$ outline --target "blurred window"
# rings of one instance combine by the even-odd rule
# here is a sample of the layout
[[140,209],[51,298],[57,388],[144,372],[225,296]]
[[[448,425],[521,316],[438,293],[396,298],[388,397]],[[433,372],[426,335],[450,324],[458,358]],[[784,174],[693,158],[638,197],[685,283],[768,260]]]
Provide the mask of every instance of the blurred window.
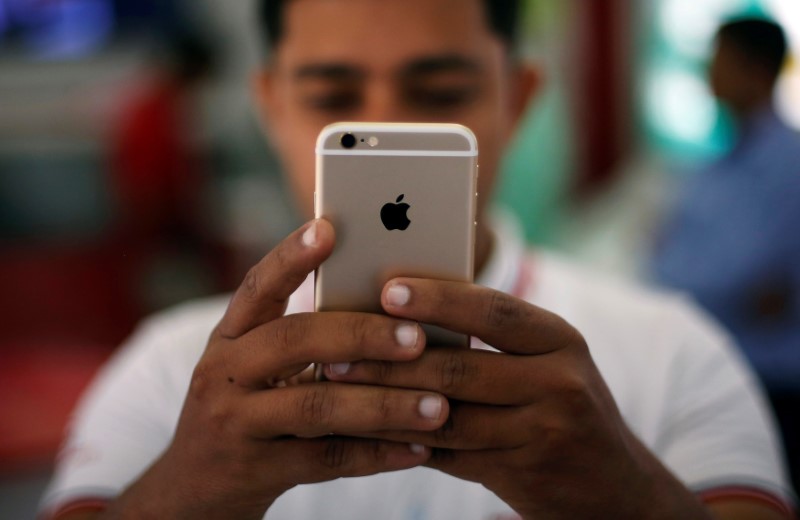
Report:
[[724,152],[730,144],[732,135],[731,120],[712,96],[707,85],[707,66],[713,47],[713,39],[717,29],[726,19],[741,15],[764,16],[773,18],[784,26],[790,41],[792,55],[779,88],[778,99],[779,110],[789,123],[800,129],[800,66],[796,57],[800,55],[800,2],[796,0],[655,0],[655,25],[646,53],[644,69],[643,115],[650,140],[655,146],[673,156],[690,158]]
[[80,58],[102,49],[116,37],[126,33],[152,29],[169,29],[175,22],[176,0],[0,0],[0,52],[25,53],[34,58],[51,60]]

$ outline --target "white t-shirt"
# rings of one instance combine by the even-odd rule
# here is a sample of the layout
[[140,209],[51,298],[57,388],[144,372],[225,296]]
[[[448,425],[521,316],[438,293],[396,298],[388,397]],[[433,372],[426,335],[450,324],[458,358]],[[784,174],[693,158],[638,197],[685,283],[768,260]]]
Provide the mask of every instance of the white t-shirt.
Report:
[[[499,226],[497,246],[479,283],[516,295],[562,316],[584,335],[596,363],[632,431],[687,486],[698,493],[728,489],[787,504],[791,498],[780,457],[780,449],[771,418],[757,382],[727,337],[680,296],[652,292],[598,276],[553,255],[526,253],[518,234],[506,224]],[[102,499],[116,497],[156,459],[171,441],[195,364],[201,356],[210,333],[226,309],[228,297],[186,304],[148,319],[105,368],[87,392],[77,410],[53,480],[43,500],[43,510],[50,513],[85,499]],[[440,519],[515,518],[510,508],[482,485],[466,482],[426,467],[392,473],[297,487],[279,498],[265,517],[271,519],[325,518]],[[312,283],[310,279],[293,295],[287,313],[312,310]]]

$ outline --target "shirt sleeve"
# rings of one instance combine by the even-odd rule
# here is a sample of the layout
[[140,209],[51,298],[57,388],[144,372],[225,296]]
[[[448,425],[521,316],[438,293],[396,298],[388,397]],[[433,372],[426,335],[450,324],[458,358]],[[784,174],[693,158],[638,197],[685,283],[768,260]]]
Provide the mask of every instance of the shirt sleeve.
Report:
[[668,391],[663,427],[656,443],[656,450],[662,460],[690,489],[701,495],[717,489],[755,489],[771,494],[790,506],[795,502],[788,483],[782,449],[773,418],[759,382],[727,336],[699,311],[688,305],[675,307],[675,326],[682,328],[682,341],[678,355],[670,368],[675,386]]
[[152,320],[140,328],[103,369],[82,398],[68,426],[67,438],[58,457],[56,471],[40,505],[41,515],[46,519],[64,506],[75,503],[100,502],[117,496],[152,464],[167,446],[172,436],[180,405],[174,398],[183,398],[183,393],[173,397],[168,386],[169,378],[165,377],[162,350],[165,340]]

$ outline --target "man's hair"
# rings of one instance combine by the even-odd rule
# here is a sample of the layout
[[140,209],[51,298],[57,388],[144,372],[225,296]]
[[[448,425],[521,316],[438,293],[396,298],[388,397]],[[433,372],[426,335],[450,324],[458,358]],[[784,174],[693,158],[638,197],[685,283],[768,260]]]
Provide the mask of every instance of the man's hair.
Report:
[[780,25],[769,20],[752,18],[739,18],[726,23],[718,30],[718,37],[721,42],[729,43],[747,59],[774,78],[779,76],[785,62],[787,50],[787,40],[784,32]]
[[[520,0],[482,0],[491,30],[496,34],[508,45],[509,49],[513,49],[517,43],[518,27],[517,23],[519,11]],[[287,5],[291,0],[259,0],[259,24],[267,42],[272,49],[282,40],[284,30],[284,12]]]
[[215,51],[210,41],[194,31],[188,30],[181,30],[177,34],[169,35],[158,49],[158,58],[179,80],[189,83],[193,83],[211,76],[215,71],[217,65]]

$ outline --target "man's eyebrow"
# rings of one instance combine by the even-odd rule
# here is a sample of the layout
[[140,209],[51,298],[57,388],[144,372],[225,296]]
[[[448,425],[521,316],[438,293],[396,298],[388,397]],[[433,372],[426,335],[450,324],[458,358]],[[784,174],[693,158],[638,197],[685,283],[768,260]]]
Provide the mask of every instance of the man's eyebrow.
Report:
[[464,72],[473,74],[477,74],[481,73],[483,68],[477,61],[458,54],[445,54],[447,55],[425,57],[413,61],[404,67],[401,73],[402,78],[412,79],[424,76],[449,72]]
[[344,81],[361,79],[365,75],[363,71],[350,65],[335,63],[313,63],[298,67],[293,74],[294,78],[299,79],[318,79]]

